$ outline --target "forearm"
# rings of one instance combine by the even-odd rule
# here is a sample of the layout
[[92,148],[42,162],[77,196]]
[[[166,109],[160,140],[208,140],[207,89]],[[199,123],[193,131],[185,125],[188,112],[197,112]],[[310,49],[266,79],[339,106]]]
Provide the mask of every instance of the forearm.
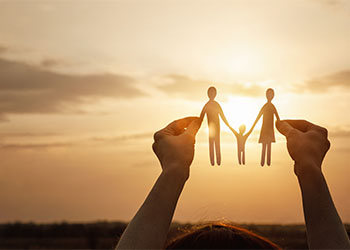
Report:
[[332,199],[325,179],[320,169],[314,168],[307,168],[303,167],[302,169],[308,169],[308,170],[298,174],[298,179],[302,194],[303,206],[309,246],[310,249],[317,249],[321,248],[336,249],[340,248],[345,249],[350,248],[349,240],[343,224],[338,214]]
[[117,249],[135,249],[139,248],[158,249],[163,248],[169,228],[176,206],[177,202],[187,178],[186,176],[179,173],[172,173],[163,171],[157,180],[151,191],[143,204],[127,227],[120,240],[117,246]]

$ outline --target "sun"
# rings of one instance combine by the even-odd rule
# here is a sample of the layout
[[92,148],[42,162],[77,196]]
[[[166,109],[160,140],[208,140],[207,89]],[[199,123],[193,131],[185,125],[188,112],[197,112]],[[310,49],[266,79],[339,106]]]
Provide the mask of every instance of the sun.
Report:
[[[237,131],[240,125],[245,124],[248,130],[249,130],[256,118],[262,106],[261,100],[256,98],[239,96],[229,96],[226,102],[221,102],[222,109],[230,125]],[[223,131],[230,131],[226,126],[222,126]]]

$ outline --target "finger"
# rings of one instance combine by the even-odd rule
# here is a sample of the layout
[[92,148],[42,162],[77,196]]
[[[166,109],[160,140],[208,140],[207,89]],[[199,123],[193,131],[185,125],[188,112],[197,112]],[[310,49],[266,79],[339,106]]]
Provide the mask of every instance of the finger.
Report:
[[279,132],[285,136],[287,137],[292,130],[294,129],[288,122],[284,121],[276,121],[276,126]]
[[201,125],[200,119],[199,118],[197,119],[192,121],[189,125],[186,131],[186,133],[194,137],[195,137]]
[[155,141],[152,145],[153,152],[156,153],[157,151],[157,144]]
[[187,117],[182,119],[181,119],[173,121],[173,122],[166,126],[163,130],[164,133],[172,135],[178,135],[184,132],[184,129],[188,127],[191,123],[193,121],[199,118],[197,117]]
[[283,120],[285,121],[294,128],[297,129],[302,132],[307,132],[313,130],[327,134],[327,130],[326,129],[322,127],[312,123],[305,120]]
[[166,135],[162,132],[162,130],[158,131],[153,135],[153,137],[155,142],[159,140],[164,136]]

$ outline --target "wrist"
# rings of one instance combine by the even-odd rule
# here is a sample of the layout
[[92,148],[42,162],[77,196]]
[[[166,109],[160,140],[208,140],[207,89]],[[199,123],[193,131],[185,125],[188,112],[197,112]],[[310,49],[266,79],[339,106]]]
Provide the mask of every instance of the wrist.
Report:
[[180,183],[184,183],[188,180],[189,176],[189,169],[181,169],[178,167],[170,166],[168,166],[164,168],[161,174],[171,178],[172,179]]
[[316,176],[320,176],[322,175],[321,166],[318,165],[318,164],[307,162],[295,162],[294,169],[295,173],[298,178],[311,178]]

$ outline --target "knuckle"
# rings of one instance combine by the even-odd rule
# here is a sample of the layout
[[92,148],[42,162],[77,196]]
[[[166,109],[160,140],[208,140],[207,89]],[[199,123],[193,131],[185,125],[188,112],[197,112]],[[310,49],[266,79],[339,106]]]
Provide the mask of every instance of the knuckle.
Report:
[[156,131],[158,132],[155,132],[153,136],[155,142],[156,141],[160,139],[162,135],[161,136],[162,132],[160,131]]
[[157,149],[157,144],[155,141],[152,145],[152,148],[154,152],[155,154]]
[[326,128],[320,127],[320,131],[323,135],[327,137],[328,135],[328,130]]

